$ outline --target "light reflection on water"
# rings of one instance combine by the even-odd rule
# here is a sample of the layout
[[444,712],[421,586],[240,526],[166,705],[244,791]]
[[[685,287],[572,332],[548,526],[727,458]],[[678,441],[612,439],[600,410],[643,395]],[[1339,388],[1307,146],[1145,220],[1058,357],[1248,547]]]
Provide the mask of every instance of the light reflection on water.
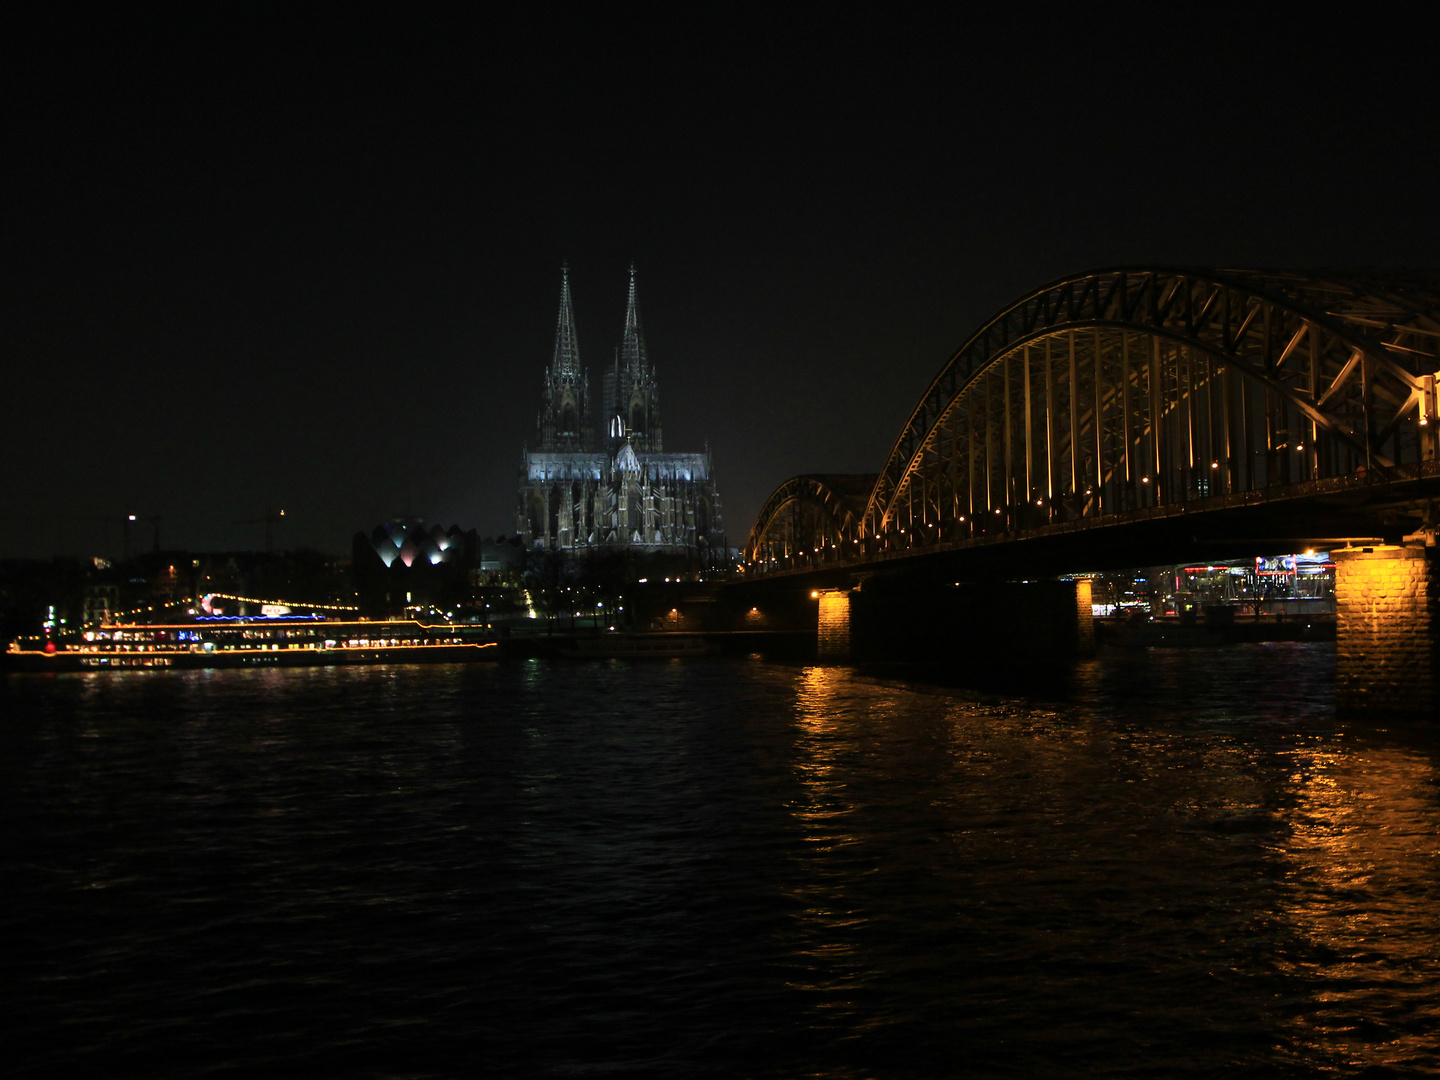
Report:
[[1293,806],[1287,816],[1289,835],[1277,851],[1291,866],[1292,891],[1282,912],[1306,947],[1287,962],[1290,972],[1319,986],[1311,1007],[1297,1015],[1297,1039],[1323,1057],[1344,1057],[1355,1065],[1428,1067],[1435,1065],[1435,991],[1440,982],[1440,947],[1433,904],[1440,861],[1435,808],[1436,773],[1433,759],[1406,747],[1363,745],[1347,752],[1311,746],[1294,753]]
[[1153,1075],[1424,1075],[1436,1067],[1440,1010],[1437,733],[1336,723],[1330,711],[1331,647],[1302,645],[1116,654],[1078,664],[1065,686],[980,693],[831,668],[720,661],[124,673],[6,679],[0,728],[0,844],[11,971],[0,993],[18,1039],[11,1071],[193,1073],[183,1054],[219,1073],[742,1076]]

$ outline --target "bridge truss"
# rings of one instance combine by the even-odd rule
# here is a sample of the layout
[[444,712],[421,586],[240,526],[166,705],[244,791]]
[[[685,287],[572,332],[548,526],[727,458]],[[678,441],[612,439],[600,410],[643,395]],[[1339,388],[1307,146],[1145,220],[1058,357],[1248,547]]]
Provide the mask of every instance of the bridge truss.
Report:
[[834,561],[842,557],[846,545],[859,536],[866,501],[877,480],[876,474],[812,475],[793,477],[775,490],[762,508],[758,520],[765,523],[759,534],[753,530],[746,551],[768,563],[803,553],[813,559]]
[[860,507],[854,477],[843,491],[821,477],[797,477],[775,491],[752,530],[746,557],[761,568],[800,556],[848,560],[900,547],[974,539],[1059,525],[1105,524],[1151,508],[1207,509],[1251,493],[1276,493],[1324,481],[1352,482],[1440,461],[1435,377],[1440,367],[1440,274],[1362,275],[1152,268],[1107,269],[1063,278],[1022,297],[984,324],[947,363],[925,391]]

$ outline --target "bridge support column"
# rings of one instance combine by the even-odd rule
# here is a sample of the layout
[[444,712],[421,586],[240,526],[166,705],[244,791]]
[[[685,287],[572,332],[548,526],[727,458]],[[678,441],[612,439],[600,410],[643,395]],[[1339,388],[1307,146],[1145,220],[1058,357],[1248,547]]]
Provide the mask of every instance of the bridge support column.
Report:
[[851,599],[849,590],[818,590],[817,661],[822,664],[847,664],[851,658],[850,635],[850,615]]
[[1346,713],[1437,715],[1437,632],[1440,628],[1440,581],[1432,550],[1419,546],[1380,546],[1332,551],[1336,567],[1337,633],[1336,710]]
[[1076,653],[1082,656],[1093,656],[1096,650],[1093,613],[1093,591],[1092,580],[1088,578],[1077,578],[1074,582],[1077,620],[1076,629]]

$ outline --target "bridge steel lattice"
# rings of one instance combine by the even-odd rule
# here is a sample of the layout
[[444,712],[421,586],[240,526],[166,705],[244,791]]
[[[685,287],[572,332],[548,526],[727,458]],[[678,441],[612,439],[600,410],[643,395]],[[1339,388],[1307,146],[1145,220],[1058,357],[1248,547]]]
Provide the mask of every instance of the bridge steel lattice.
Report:
[[776,490],[758,518],[745,550],[753,571],[860,561],[928,545],[963,546],[971,540],[1119,523],[1140,514],[1219,509],[1262,493],[1268,498],[1298,497],[1355,485],[1372,476],[1427,475],[1440,469],[1435,378],[1440,366],[1440,273],[1368,274],[1128,267],[1093,271],[1059,279],[1015,301],[980,327],[949,360],[923,394],[865,496],[859,478],[796,477]]
[[788,558],[802,551],[819,559],[837,560],[860,531],[867,499],[877,480],[877,475],[815,475],[798,476],[786,481],[773,492],[762,508],[758,520],[765,525],[750,535],[746,556],[770,562]]

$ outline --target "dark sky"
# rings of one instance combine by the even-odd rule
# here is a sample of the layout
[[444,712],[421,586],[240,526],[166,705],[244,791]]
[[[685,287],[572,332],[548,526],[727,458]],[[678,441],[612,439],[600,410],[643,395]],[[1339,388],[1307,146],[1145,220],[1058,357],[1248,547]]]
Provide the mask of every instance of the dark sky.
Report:
[[492,534],[513,530],[518,456],[533,427],[553,338],[561,261],[569,260],[582,355],[594,386],[621,333],[628,263],[636,263],[650,355],[657,368],[668,449],[712,448],[731,542],[740,544],[768,491],[796,472],[876,471],[927,382],[979,322],[1022,292],[1069,271],[1127,262],[1277,266],[1440,266],[1437,77],[1433,46],[1399,7],[1295,8],[1277,17],[1190,7],[1125,8],[1013,5],[1014,17],[924,17],[897,8],[844,21],[830,8],[784,17],[716,6],[708,20],[666,7],[589,7],[533,17],[376,18],[337,8],[328,18],[210,4],[142,17],[57,8],[4,24],[5,136],[0,420],[5,445],[0,556],[119,553],[118,514],[162,515],[165,545],[212,549],[262,546],[263,527],[235,523],[284,507],[279,543],[346,552],[351,534],[404,511]]

